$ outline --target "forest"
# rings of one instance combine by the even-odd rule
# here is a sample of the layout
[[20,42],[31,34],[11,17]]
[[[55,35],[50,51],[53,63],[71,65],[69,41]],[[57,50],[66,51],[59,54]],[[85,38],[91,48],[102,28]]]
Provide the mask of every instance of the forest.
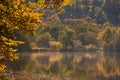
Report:
[[[19,56],[20,55],[16,53],[22,52],[43,51],[54,51],[58,52],[63,51],[99,51],[108,52],[106,51],[119,52],[120,50],[120,0],[0,0],[0,72],[5,72],[7,67],[7,62],[12,61],[14,61],[18,60]],[[3,78],[0,73],[0,80]],[[91,58],[87,53],[86,56]],[[75,65],[78,66],[80,65]],[[107,70],[106,73],[107,75]]]
[[56,10],[56,9],[40,9],[39,7],[38,11],[44,13],[44,14],[43,18],[42,16],[43,22],[42,24],[39,24],[38,28],[36,31],[36,35],[34,36],[32,36],[24,34],[18,32],[16,35],[17,36],[22,36],[17,39],[25,41],[25,43],[26,44],[18,46],[19,51],[24,50],[30,50],[40,48],[45,49],[63,49],[82,50],[103,50],[108,51],[110,50],[115,51],[119,51],[119,42],[120,44],[119,36],[120,16],[120,10],[119,12],[120,6],[120,1],[118,0],[115,1],[111,0],[76,0],[76,1],[71,3],[71,4],[66,6],[61,9],[62,8]]

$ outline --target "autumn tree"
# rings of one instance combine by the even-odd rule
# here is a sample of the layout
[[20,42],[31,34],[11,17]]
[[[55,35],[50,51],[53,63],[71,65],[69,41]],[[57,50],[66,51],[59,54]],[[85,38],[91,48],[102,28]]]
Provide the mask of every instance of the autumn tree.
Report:
[[98,39],[103,43],[103,47],[105,51],[111,51],[109,50],[115,51],[119,51],[120,45],[120,28],[118,27],[119,28],[107,26],[102,30],[101,31],[98,35]]
[[18,58],[18,54],[12,54],[17,50],[12,47],[17,46],[19,45],[17,44],[21,44],[24,42],[18,41],[17,41],[14,35],[14,34],[16,31],[20,31],[26,34],[26,33],[29,34],[34,34],[34,30],[38,29],[37,28],[37,24],[41,22],[40,18],[39,17],[43,15],[39,13],[33,11],[35,7],[35,3],[24,3],[24,0],[4,0],[0,1],[0,54],[1,52],[0,57],[1,55],[0,62],[0,71],[3,71],[4,70],[6,66],[5,65],[5,61],[8,60],[12,61]]
[[[39,6],[36,5],[36,2],[27,2],[24,0],[0,0],[0,72],[5,70],[6,66],[5,61],[8,60],[12,61],[17,59],[18,58],[18,54],[14,54],[15,51],[16,53],[16,49],[14,49],[15,46],[19,46],[17,45],[24,43],[20,41],[17,41],[15,35],[13,34],[17,31],[19,31],[25,34],[34,34],[34,32],[37,28],[37,26],[41,21],[40,17],[43,15],[43,14],[36,12],[35,8]],[[69,3],[72,0],[36,0],[40,6],[41,7],[45,7],[50,6],[50,4],[54,5],[55,8],[57,8],[61,6],[63,6]]]

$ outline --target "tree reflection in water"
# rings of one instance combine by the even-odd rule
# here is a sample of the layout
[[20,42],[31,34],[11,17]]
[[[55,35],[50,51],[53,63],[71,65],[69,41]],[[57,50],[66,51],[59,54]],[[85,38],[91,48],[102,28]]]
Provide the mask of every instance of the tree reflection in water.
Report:
[[8,70],[15,72],[23,72],[36,74],[45,75],[51,77],[60,77],[61,79],[64,78],[73,78],[75,80],[96,80],[94,79],[103,80],[119,80],[120,78],[120,59],[119,61],[120,54],[116,53],[112,53],[94,52],[90,52],[92,53],[86,52],[65,52],[67,53],[61,52],[43,52],[29,53],[25,52],[27,53],[22,53],[20,54],[20,58],[17,62],[9,63],[7,64],[9,65]]

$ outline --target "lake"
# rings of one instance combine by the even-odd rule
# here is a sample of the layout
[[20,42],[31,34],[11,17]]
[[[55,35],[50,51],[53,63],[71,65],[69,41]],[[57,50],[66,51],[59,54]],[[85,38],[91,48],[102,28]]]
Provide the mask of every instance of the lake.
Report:
[[98,51],[100,52],[27,52],[19,53],[20,55],[20,57],[18,61],[14,62],[9,62],[7,63],[8,67],[8,72],[10,72],[11,73],[10,80],[120,80],[120,54],[118,53],[107,52],[107,53],[102,52]]

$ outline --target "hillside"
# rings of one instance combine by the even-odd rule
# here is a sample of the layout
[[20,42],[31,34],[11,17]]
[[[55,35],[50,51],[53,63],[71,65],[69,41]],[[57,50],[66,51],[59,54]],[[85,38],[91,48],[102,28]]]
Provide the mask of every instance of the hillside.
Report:
[[66,23],[67,22],[71,21],[72,18],[73,20],[74,22],[76,18],[76,21],[80,22],[81,21],[80,19],[90,22],[95,22],[101,24],[108,22],[115,25],[120,25],[120,0],[76,0],[76,2],[70,5],[65,7],[65,11],[64,13],[60,15],[60,17],[62,20],[62,21]]

